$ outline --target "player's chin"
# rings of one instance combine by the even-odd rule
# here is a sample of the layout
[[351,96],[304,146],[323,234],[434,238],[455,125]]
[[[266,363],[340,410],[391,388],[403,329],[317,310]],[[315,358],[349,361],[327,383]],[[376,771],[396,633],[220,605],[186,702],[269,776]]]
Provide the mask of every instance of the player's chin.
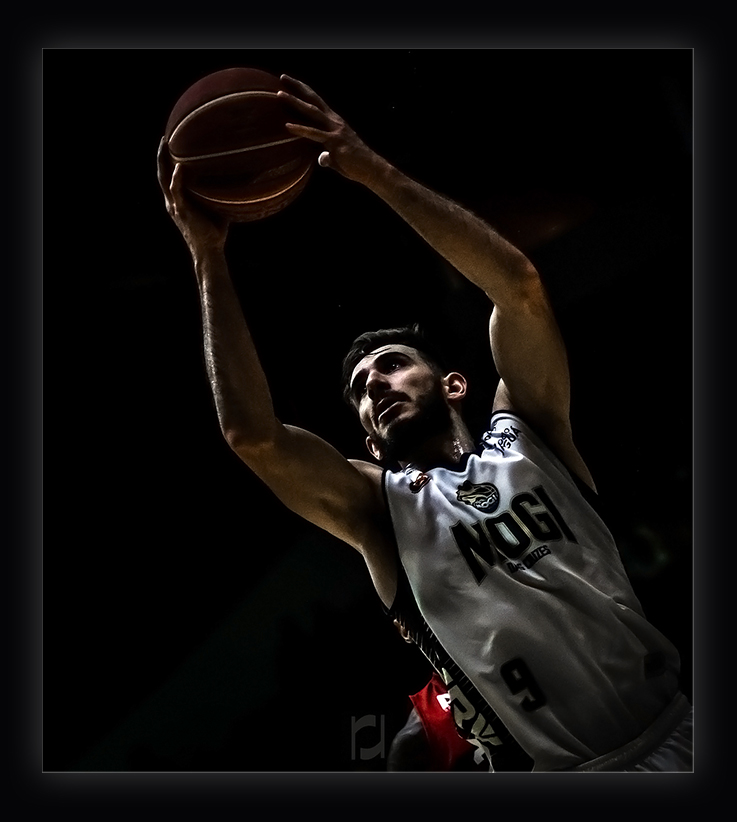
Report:
[[417,414],[415,409],[402,403],[402,407],[391,408],[381,419],[379,425],[379,433],[385,436],[389,436],[395,431],[412,424]]

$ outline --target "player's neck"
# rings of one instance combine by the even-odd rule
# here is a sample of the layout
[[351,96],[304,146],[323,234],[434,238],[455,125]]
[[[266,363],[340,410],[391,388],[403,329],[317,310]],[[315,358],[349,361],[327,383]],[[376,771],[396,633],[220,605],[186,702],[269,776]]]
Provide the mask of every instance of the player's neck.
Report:
[[406,459],[399,461],[402,470],[410,467],[423,471],[438,465],[453,465],[461,462],[464,455],[475,450],[475,443],[464,423],[459,420],[455,420],[449,431],[435,437],[430,438]]

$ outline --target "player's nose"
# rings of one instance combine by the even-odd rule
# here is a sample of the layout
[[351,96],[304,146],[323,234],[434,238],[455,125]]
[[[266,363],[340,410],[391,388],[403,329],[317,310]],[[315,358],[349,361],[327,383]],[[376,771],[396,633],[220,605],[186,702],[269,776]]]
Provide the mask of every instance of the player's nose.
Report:
[[376,369],[372,368],[369,373],[366,380],[366,389],[370,398],[373,400],[380,398],[389,388],[389,383],[386,376]]

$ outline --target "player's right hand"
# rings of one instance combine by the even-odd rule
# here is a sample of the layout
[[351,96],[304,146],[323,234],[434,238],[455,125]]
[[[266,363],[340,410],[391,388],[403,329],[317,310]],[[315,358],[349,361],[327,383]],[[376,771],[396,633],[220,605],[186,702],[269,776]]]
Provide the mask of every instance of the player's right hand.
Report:
[[322,144],[324,149],[319,156],[319,164],[324,167],[332,168],[347,178],[367,184],[375,173],[377,163],[380,159],[358,136],[338,114],[329,107],[321,97],[305,84],[287,75],[282,75],[280,79],[288,91],[280,91],[277,95],[304,119],[302,123],[289,122],[285,124],[288,131],[293,134]]

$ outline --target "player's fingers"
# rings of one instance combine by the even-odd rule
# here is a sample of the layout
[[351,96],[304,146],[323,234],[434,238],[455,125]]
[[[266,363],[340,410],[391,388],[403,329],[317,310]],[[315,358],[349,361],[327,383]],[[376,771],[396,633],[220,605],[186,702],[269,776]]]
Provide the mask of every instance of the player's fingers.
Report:
[[280,80],[287,86],[299,92],[299,97],[308,101],[318,108],[323,109],[329,108],[324,101],[311,87],[300,81],[285,74],[281,74]]
[[169,199],[169,190],[171,178],[171,163],[166,138],[162,136],[157,153],[157,178],[160,186],[167,200]]
[[181,163],[176,163],[172,174],[170,190],[175,199],[181,199],[184,186],[183,185],[183,168]]
[[285,123],[285,129],[296,136],[305,138],[315,142],[323,142],[330,136],[329,132],[312,127],[294,123]]
[[185,188],[183,180],[184,176],[184,169],[181,163],[176,163],[171,177],[169,206],[173,213],[182,214],[186,209],[187,203],[184,191]]
[[277,96],[289,106],[292,110],[311,122],[316,125],[327,125],[329,122],[328,115],[319,108],[314,105],[284,91],[280,91]]

